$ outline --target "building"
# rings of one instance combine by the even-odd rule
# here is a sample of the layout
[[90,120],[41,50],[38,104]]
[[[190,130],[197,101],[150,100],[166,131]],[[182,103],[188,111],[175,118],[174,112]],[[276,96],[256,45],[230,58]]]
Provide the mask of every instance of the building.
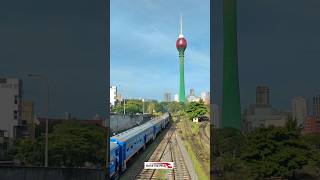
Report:
[[203,91],[204,92],[201,92],[200,96],[203,101],[205,101],[207,97],[208,93]]
[[262,106],[258,105],[254,104],[256,105],[250,105],[244,112],[243,118],[244,118],[245,125],[244,129],[247,131],[251,131],[259,127],[267,127],[272,126],[279,127],[283,127],[288,119],[289,113],[280,111],[270,106]]
[[320,117],[312,116],[305,118],[304,124],[303,133],[307,134],[308,133],[320,133]]
[[314,96],[313,99],[313,116],[320,116],[320,95],[316,95],[318,96]]
[[22,104],[22,111],[21,118],[23,129],[22,136],[25,137],[33,139],[35,136],[35,122],[34,103],[30,101],[23,101]]
[[292,118],[297,120],[297,125],[303,125],[305,119],[308,115],[307,100],[305,97],[299,96],[298,97],[294,97],[292,100]]
[[117,97],[117,87],[115,86],[111,86],[110,89],[110,106],[115,106],[116,101]]
[[179,102],[179,95],[177,94],[174,95],[174,100],[175,102]]
[[270,105],[270,101],[269,97],[270,93],[270,89],[266,86],[257,86],[256,89],[256,104],[259,105],[263,105],[267,106]]
[[188,96],[187,98],[187,102],[198,102],[202,99],[200,97],[194,96]]
[[204,104],[209,105],[210,105],[210,92],[208,92],[208,93],[205,100],[204,99]]
[[221,128],[230,127],[235,128],[240,130],[242,126],[241,113],[240,97],[239,84],[238,65],[237,40],[237,10],[236,0],[229,0],[228,3],[223,3],[222,20],[222,30],[223,34],[222,39],[223,40],[222,45],[223,52],[222,53],[223,60],[222,65],[222,91],[221,112],[222,110],[221,119]]
[[171,102],[171,93],[167,92],[165,93],[164,94],[164,102]]
[[264,86],[258,86],[256,89],[256,104],[251,105],[244,111],[243,116],[244,125],[243,128],[244,131],[251,131],[259,127],[270,127],[268,126],[282,127],[284,126],[287,120],[290,113],[277,110],[270,105],[270,98],[269,100],[270,91],[268,87]]
[[194,89],[190,89],[189,97],[190,96],[195,96],[195,90]]
[[180,74],[179,91],[179,102],[185,102],[185,88],[184,71],[184,53],[187,47],[187,42],[185,38],[184,37],[182,30],[182,17],[181,15],[180,26],[180,32],[178,38],[176,42],[176,47],[179,53],[179,58]]
[[0,81],[0,100],[1,98],[0,105],[0,131],[5,132],[4,134],[8,135],[9,138],[12,139],[18,138],[19,131],[21,123],[21,110],[22,88],[22,81],[18,79],[12,78],[1,78]]

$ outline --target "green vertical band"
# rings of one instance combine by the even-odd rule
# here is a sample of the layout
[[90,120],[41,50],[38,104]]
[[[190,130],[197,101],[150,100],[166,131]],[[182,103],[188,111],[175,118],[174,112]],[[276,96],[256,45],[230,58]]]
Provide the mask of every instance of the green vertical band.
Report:
[[184,52],[185,51],[181,50],[179,52],[179,56],[180,72],[180,80],[179,95],[179,102],[185,102],[185,88],[184,73]]
[[223,82],[222,87],[223,85],[222,114],[221,128],[230,127],[235,128],[241,130],[241,112],[240,99],[239,86],[238,67],[237,44],[237,19],[236,0],[223,0]]

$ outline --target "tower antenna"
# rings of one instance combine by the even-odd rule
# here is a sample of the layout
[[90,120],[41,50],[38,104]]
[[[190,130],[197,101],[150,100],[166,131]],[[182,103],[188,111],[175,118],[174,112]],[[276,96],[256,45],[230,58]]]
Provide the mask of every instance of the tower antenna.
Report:
[[183,37],[183,25],[182,18],[182,14],[180,14],[180,29],[179,38]]

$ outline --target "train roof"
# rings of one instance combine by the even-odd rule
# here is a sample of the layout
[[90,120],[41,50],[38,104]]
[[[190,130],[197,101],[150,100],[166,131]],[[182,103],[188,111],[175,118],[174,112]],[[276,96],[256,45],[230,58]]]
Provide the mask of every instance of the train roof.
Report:
[[117,148],[118,146],[119,145],[113,142],[110,142],[110,151],[111,151]]
[[128,130],[116,135],[111,137],[123,142],[126,141],[131,138],[142,132],[148,128],[149,128],[153,126],[153,122],[152,124],[149,120],[149,122],[147,122],[141,125]]
[[155,123],[157,123],[161,120],[168,117],[169,116],[168,113],[165,114],[159,117],[156,117],[145,123],[139,126],[135,127],[123,132],[111,137],[112,138],[114,138],[122,142],[124,142],[133,137],[142,132],[148,128],[152,127]]

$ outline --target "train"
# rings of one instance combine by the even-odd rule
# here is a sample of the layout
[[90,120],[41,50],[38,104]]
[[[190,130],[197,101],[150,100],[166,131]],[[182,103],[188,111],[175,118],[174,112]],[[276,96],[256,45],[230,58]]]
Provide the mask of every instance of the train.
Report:
[[154,118],[147,122],[141,125],[128,130],[111,137],[110,138],[110,153],[109,169],[110,179],[112,179],[127,169],[127,162],[137,153],[142,149],[145,149],[147,144],[155,139],[161,130],[165,129],[168,125],[170,118],[170,113],[166,113],[161,116]]

